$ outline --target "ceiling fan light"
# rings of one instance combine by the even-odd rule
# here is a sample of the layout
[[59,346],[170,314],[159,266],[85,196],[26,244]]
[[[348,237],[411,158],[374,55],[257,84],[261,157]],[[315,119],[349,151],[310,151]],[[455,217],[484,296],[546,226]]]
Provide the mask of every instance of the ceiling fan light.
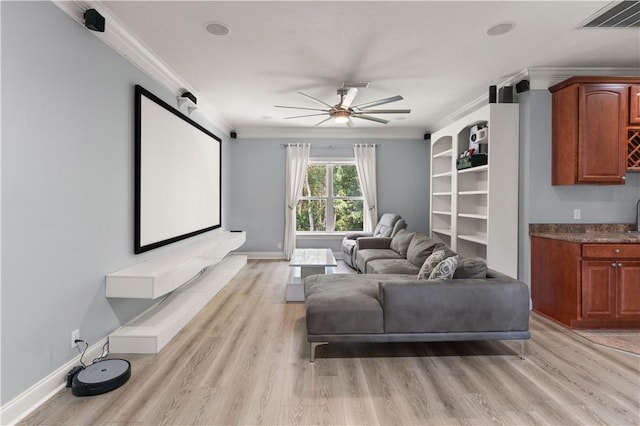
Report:
[[334,119],[335,123],[342,124],[344,124],[348,122],[350,118],[350,113],[347,111],[336,111],[334,115]]

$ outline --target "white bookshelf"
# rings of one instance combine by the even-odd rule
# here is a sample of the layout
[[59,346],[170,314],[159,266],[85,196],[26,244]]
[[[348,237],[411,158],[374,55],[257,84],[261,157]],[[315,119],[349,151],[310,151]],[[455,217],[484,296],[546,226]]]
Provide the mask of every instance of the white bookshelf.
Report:
[[[463,257],[479,257],[485,259],[489,267],[517,278],[518,250],[518,178],[519,144],[518,104],[488,104],[454,123],[432,134],[431,177],[431,236],[444,242]],[[486,124],[489,130],[489,143],[482,146],[482,152],[488,153],[488,165],[456,170],[456,158],[468,149],[470,130],[476,124]]]

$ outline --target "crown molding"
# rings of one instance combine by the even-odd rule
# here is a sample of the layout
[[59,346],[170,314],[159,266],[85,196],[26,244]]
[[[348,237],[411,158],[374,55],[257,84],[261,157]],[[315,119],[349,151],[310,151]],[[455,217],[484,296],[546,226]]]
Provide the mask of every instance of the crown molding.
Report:
[[[550,67],[532,67],[523,70],[497,84],[498,88],[515,84],[524,79],[528,79],[530,83],[530,90],[546,90],[550,87],[564,80],[574,76],[640,76],[640,67],[627,67],[623,68],[605,67],[590,67],[572,68]],[[435,123],[430,132],[434,133],[480,108],[488,103],[488,91],[479,96],[446,116]]]
[[212,124],[225,134],[229,134],[232,128],[217,108],[209,103],[191,86],[172,69],[160,59],[158,55],[136,38],[119,20],[102,1],[78,1],[52,0],[52,2],[78,23],[84,27],[84,14],[85,10],[93,8],[105,17],[106,24],[104,33],[90,31],[96,36],[164,87],[174,94],[176,98],[186,91],[190,92],[199,97],[198,112]]
[[280,138],[317,139],[336,139],[334,138],[346,139],[423,139],[425,132],[423,128],[400,128],[388,127],[382,128],[378,127],[356,128],[352,127],[348,128],[335,128],[301,127],[297,128],[285,127],[247,127],[238,130],[238,139]]

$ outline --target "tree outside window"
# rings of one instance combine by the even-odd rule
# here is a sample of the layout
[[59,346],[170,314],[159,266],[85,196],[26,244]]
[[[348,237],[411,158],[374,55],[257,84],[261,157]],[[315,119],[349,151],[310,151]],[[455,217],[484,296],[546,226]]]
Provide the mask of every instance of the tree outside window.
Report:
[[364,202],[355,164],[346,161],[322,162],[311,160],[307,168],[302,195],[297,206],[297,231],[316,232],[332,232],[361,231],[363,227],[363,210]]

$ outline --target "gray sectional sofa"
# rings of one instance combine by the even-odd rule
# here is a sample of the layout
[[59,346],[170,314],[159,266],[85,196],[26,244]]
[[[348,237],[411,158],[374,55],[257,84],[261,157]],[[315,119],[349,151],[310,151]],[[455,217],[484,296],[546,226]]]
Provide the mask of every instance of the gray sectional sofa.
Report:
[[[356,263],[362,274],[315,275],[306,278],[304,284],[307,335],[311,350],[310,359],[314,360],[316,344],[334,342],[383,342],[485,340],[524,340],[529,338],[529,290],[526,284],[486,267],[483,261],[476,259],[462,259],[447,247],[422,234],[403,231],[393,238],[365,240],[358,249]],[[449,260],[455,259],[455,271],[447,271],[451,277],[436,279],[418,279],[419,272],[441,250]]]

